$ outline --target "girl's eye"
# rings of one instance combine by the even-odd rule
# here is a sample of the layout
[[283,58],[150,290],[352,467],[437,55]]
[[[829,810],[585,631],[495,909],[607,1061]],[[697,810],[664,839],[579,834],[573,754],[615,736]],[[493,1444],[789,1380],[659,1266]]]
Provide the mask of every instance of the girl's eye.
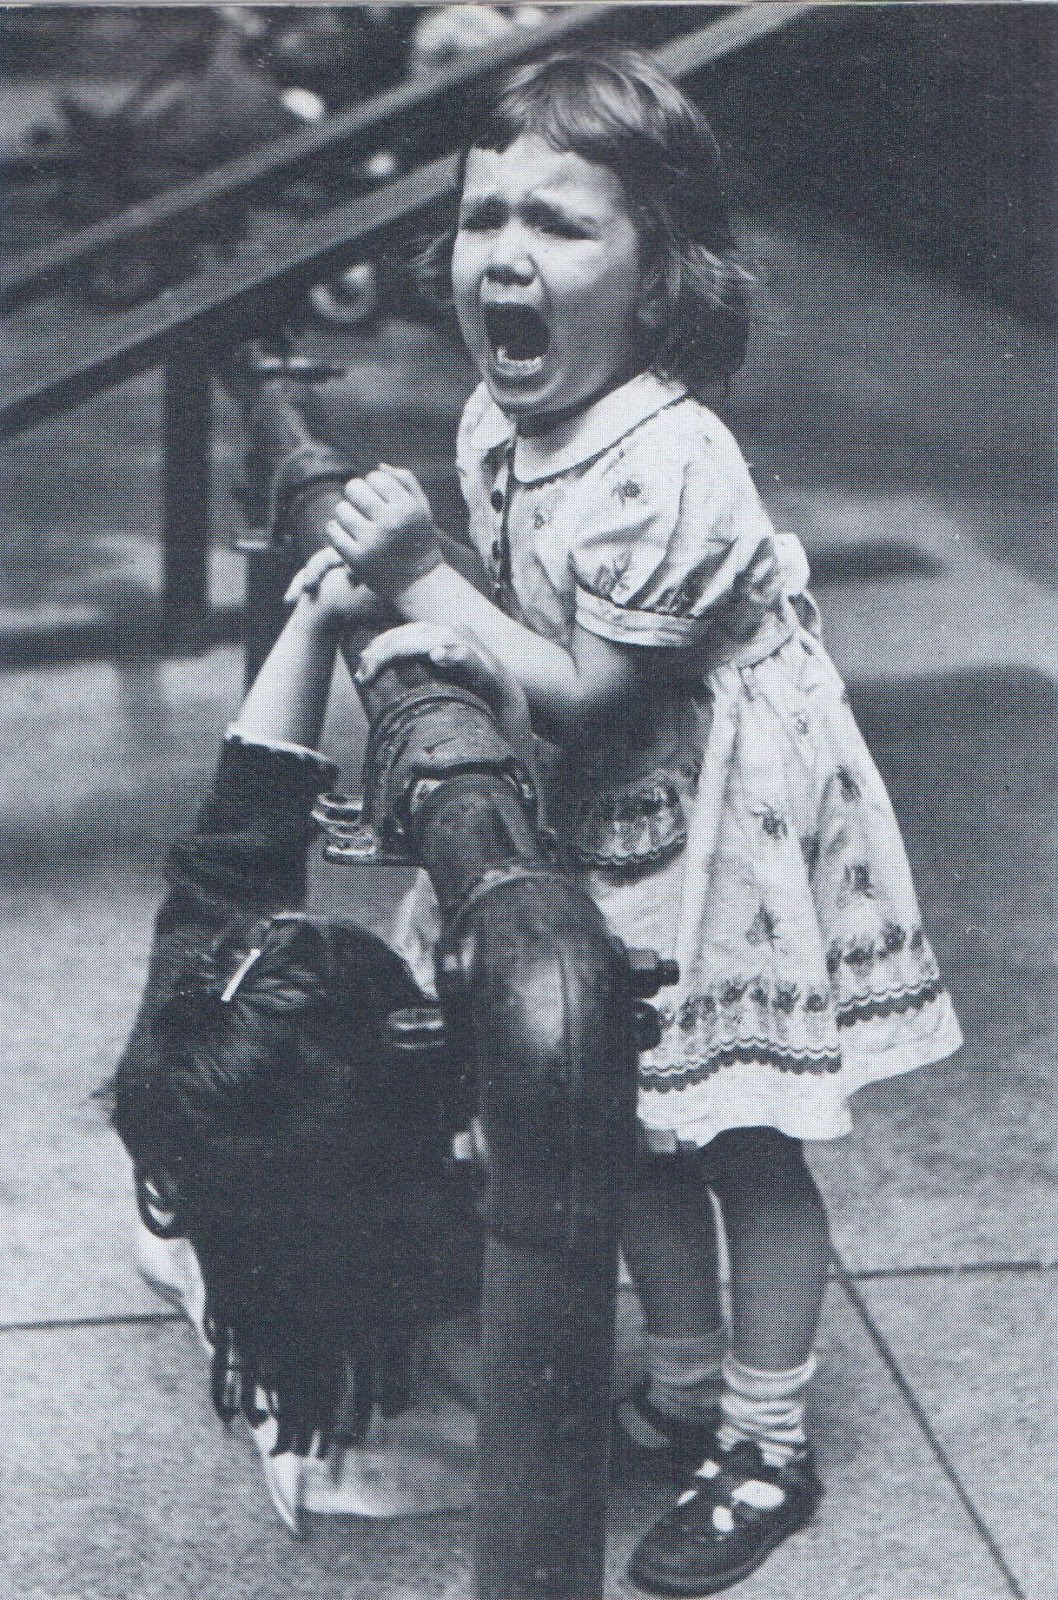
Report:
[[[528,227],[548,236],[573,240],[590,238],[589,230],[581,223],[547,206],[532,206],[525,209],[523,220]],[[507,212],[504,206],[495,201],[484,201],[469,206],[459,217],[458,232],[490,232],[502,228],[507,220]]]
[[460,231],[490,231],[500,226],[503,220],[500,206],[487,203],[470,208],[460,216],[458,226]]
[[568,239],[577,239],[585,237],[583,229],[571,222],[555,217],[546,222],[541,224],[542,230],[555,236]]
[[570,239],[578,239],[587,237],[587,233],[583,225],[572,218],[549,206],[540,206],[527,213],[526,220],[541,232],[552,236]]

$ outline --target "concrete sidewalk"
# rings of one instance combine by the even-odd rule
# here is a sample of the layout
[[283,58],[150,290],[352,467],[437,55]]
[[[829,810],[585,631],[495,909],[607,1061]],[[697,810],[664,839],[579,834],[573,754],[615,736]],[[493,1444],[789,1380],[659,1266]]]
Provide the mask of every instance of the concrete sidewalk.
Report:
[[[1058,946],[1058,563],[1039,531],[1053,515],[1053,487],[1030,433],[1048,422],[1046,365],[1054,348],[1030,329],[902,268],[814,218],[792,217],[754,236],[774,275],[778,312],[772,354],[741,383],[733,419],[782,524],[803,534],[815,560],[828,638],[904,826],[927,921],[970,1041],[958,1060],[863,1092],[851,1138],[813,1151],[843,1268],[827,1296],[815,1406],[827,1494],[817,1519],[734,1592],[746,1599],[1049,1600],[1058,1590],[1052,1506],[1058,1451],[1039,1402],[1053,1389],[1058,1218],[1054,1088]],[[470,1527],[465,1515],[383,1523],[317,1518],[304,1544],[291,1543],[271,1511],[247,1434],[222,1431],[209,1409],[201,1351],[136,1278],[130,1259],[132,1204],[127,1164],[92,1097],[120,1051],[142,980],[164,848],[189,819],[240,691],[239,654],[228,646],[185,661],[136,656],[7,672],[0,716],[6,770],[0,795],[0,847],[8,885],[0,915],[7,1098],[0,1130],[3,1277],[0,1284],[0,1591],[13,1600],[428,1600],[469,1596]],[[51,553],[17,595],[21,606],[130,604],[128,583],[151,586],[138,533],[148,519],[152,390],[144,379],[124,420],[130,455],[109,466],[85,422],[67,419],[11,463],[24,554],[39,536]],[[452,382],[432,420],[422,414],[423,345],[390,329],[375,343],[372,383],[400,401],[402,351],[417,350],[410,463],[426,471],[446,454]],[[615,1481],[607,1600],[636,1594],[621,1574],[633,1540],[662,1507],[650,1482]],[[355,768],[358,716],[345,694],[329,722],[329,743]],[[86,518],[94,566],[62,544],[71,506]],[[359,868],[369,917],[382,919],[388,886]],[[818,296],[794,316],[781,309],[804,283]],[[847,310],[839,329],[825,314],[824,295]],[[236,570],[219,555],[219,582],[230,589]],[[902,348],[882,347],[886,329],[905,330]],[[851,342],[876,335],[880,345],[856,356]]]

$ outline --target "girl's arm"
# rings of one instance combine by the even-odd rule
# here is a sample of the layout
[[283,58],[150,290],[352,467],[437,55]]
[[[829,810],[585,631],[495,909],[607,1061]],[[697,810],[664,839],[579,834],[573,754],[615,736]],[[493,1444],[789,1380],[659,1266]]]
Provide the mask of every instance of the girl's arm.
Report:
[[384,466],[348,485],[327,532],[332,545],[358,575],[386,597],[405,621],[460,625],[469,629],[524,687],[537,730],[562,745],[581,737],[589,726],[611,719],[618,708],[656,684],[658,664],[650,652],[614,644],[576,626],[569,651],[511,619],[444,560],[429,504],[412,473]]
[[283,743],[315,748],[321,734],[337,649],[345,634],[359,623],[368,623],[378,611],[373,594],[353,581],[348,567],[336,563],[332,555],[330,564],[317,559],[292,583],[293,610],[246,697],[230,732],[249,743]]
[[314,751],[321,733],[338,644],[372,597],[351,583],[347,569],[337,565],[308,573],[308,581],[298,587],[293,610],[246,696],[223,747],[214,783],[200,811],[194,834],[174,844],[167,870],[172,892],[160,918],[160,927],[171,919],[196,921],[208,905],[210,918],[247,910],[294,909],[303,896],[306,849],[310,834],[310,812],[316,795],[333,781],[336,769]]
[[409,621],[441,622],[455,618],[481,640],[524,689],[537,731],[560,745],[569,745],[594,726],[613,720],[619,711],[648,691],[654,680],[649,652],[612,643],[575,624],[569,651],[509,617],[445,563],[418,578],[393,597],[397,610]]

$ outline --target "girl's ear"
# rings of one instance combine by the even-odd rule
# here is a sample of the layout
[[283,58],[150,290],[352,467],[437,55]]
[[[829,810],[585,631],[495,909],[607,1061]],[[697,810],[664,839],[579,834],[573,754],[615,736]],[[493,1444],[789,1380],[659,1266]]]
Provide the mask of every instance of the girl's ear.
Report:
[[655,246],[648,250],[639,291],[638,317],[645,334],[652,339],[656,339],[663,329],[672,299],[671,270],[664,251]]
[[656,337],[661,329],[664,317],[663,297],[658,291],[641,299],[638,315],[641,324],[646,333],[652,338]]
[[665,317],[666,296],[662,275],[656,267],[648,267],[641,284],[637,312],[639,321],[645,333],[652,339],[658,335],[662,328]]

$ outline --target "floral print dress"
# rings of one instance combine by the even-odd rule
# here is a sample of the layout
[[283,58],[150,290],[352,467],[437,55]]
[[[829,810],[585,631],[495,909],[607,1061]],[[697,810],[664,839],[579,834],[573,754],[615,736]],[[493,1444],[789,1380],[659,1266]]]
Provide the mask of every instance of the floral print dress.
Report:
[[[774,533],[731,432],[678,384],[641,373],[551,436],[519,438],[482,386],[468,400],[456,456],[474,542],[487,566],[496,602],[539,634],[568,645],[575,623],[608,640],[669,651],[684,690],[646,738],[611,737],[600,747],[545,759],[547,799],[567,857],[622,940],[677,958],[680,983],[660,996],[661,1044],[640,1057],[638,1115],[654,1148],[705,1144],[726,1127],[768,1125],[799,1138],[831,1138],[849,1130],[848,1097],[864,1084],[947,1057],[962,1039],[923,927],[902,840],[885,788],[853,718],[841,680],[820,641],[804,552],[795,537]],[[428,983],[437,919],[424,886],[406,905],[398,943]]]

